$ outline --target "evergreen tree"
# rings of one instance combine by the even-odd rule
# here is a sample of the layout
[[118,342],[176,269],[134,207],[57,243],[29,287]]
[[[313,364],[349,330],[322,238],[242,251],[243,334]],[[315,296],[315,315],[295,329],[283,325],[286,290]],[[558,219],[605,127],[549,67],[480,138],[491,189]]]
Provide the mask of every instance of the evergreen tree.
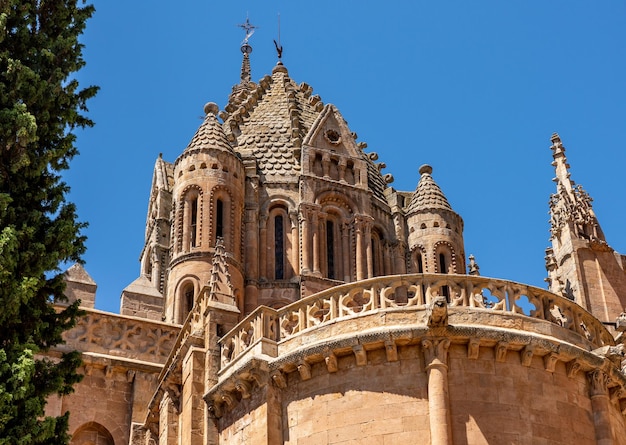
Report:
[[81,89],[73,76],[84,64],[81,44],[77,41],[94,9],[77,0],[0,0],[0,444],[57,444],[68,442],[68,416],[44,417],[45,398],[54,394],[68,394],[79,379],[76,368],[81,364],[78,352],[65,354],[54,360],[43,356],[51,347],[62,343],[62,333],[74,325],[79,311],[76,303],[57,310],[53,304],[66,301],[60,265],[68,261],[79,261],[84,249],[83,223],[78,222],[74,204],[66,201],[67,187],[60,175],[77,152],[72,130],[93,125],[84,115],[87,100],[95,95],[97,87]]

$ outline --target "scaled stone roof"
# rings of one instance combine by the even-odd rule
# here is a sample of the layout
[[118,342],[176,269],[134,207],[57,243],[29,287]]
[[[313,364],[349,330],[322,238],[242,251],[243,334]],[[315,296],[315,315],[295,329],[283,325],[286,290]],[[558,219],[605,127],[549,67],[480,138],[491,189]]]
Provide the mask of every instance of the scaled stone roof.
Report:
[[312,89],[306,84],[297,85],[289,76],[286,68],[280,62],[273,70],[272,76],[264,76],[255,90],[242,93],[248,97],[238,97],[239,104],[229,103],[226,110],[224,126],[231,141],[236,141],[237,151],[244,156],[252,156],[256,159],[260,173],[270,178],[282,180],[297,180],[297,176],[300,172],[300,149],[302,140],[309,130],[322,109],[318,96],[310,97]]
[[217,105],[213,103],[207,103],[204,109],[206,116],[203,122],[198,129],[185,150],[186,151],[207,148],[212,148],[227,151],[232,153],[233,150],[227,139],[221,124],[217,119],[216,116],[218,109]]
[[443,193],[432,177],[432,167],[428,165],[424,165],[420,167],[419,172],[421,176],[406,212],[407,215],[415,212],[432,209],[444,209],[452,211],[452,209]]
[[378,167],[368,155],[364,154],[363,158],[367,161],[368,175],[368,187],[372,192],[374,196],[386,202],[384,191],[387,186],[387,181],[385,180]]

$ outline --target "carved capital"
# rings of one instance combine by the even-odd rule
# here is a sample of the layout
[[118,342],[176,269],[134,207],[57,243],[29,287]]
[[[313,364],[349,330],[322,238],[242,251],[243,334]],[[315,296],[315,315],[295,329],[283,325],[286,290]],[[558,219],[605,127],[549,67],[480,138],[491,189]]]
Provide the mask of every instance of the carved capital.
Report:
[[609,375],[602,370],[597,369],[588,373],[588,377],[590,384],[590,392],[591,396],[604,395],[608,395],[608,389]]
[[447,366],[447,354],[450,343],[450,339],[446,338],[427,338],[422,340],[422,347],[427,369],[432,366],[441,365]]

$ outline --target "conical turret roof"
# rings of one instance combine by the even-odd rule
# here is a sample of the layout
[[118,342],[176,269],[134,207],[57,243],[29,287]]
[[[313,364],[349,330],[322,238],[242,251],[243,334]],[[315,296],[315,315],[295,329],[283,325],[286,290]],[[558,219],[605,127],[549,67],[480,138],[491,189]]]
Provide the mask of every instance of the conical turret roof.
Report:
[[216,116],[218,112],[218,106],[214,103],[210,102],[205,105],[204,109],[206,116],[203,122],[198,129],[188,145],[185,151],[207,148],[218,149],[226,151],[233,152],[233,150],[227,139],[222,126]]
[[416,189],[413,195],[407,210],[407,215],[419,211],[434,209],[443,209],[453,211],[445,196],[432,177],[432,167],[428,165],[424,165],[420,167],[419,172],[421,176]]

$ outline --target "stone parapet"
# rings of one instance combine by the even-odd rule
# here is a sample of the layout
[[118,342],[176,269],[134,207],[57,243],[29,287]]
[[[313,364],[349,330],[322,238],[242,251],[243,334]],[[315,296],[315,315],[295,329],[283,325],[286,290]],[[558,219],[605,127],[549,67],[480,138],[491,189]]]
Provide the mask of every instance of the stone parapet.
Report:
[[56,349],[63,350],[74,350],[105,355],[125,359],[135,360],[162,365],[166,360],[175,343],[180,327],[173,325],[146,319],[112,314],[91,309],[85,309],[85,315],[79,318],[77,325],[64,334],[65,344]]
[[[428,304],[444,293],[442,289],[447,288],[449,308],[466,308],[455,315],[461,324],[482,324],[558,337],[587,350],[614,344],[614,339],[602,323],[574,302],[546,290],[509,281],[477,276],[441,274],[415,274],[381,277],[335,287],[311,296],[277,310],[265,307],[259,307],[220,340],[222,368],[237,360],[262,340],[283,344],[305,332],[341,321],[373,314],[404,312],[424,313]],[[336,330],[330,335],[337,335]]]

